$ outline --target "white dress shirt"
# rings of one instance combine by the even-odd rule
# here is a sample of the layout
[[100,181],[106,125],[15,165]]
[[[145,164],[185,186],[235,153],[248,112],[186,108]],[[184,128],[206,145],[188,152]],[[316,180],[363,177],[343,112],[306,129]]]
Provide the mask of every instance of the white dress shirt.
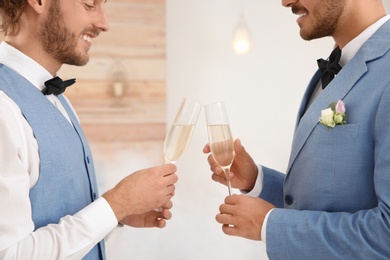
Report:
[[[61,219],[59,224],[49,225],[34,231],[34,224],[32,218],[29,191],[38,181],[40,161],[37,142],[30,126],[23,116],[18,106],[4,92],[0,91],[0,207],[1,211],[0,218],[0,259],[81,259],[97,243],[117,226],[117,220],[110,206],[104,198],[100,198],[72,216],[66,216]],[[20,74],[40,90],[44,88],[43,83],[53,76],[33,60],[3,41],[0,45],[0,62]],[[68,115],[57,97],[53,95],[46,96],[61,112],[70,122]]]
[[[339,63],[342,67],[348,63],[356,54],[361,47],[381,26],[390,19],[390,15],[387,15],[376,22],[367,28],[360,34],[347,44],[342,50],[342,55]],[[249,192],[245,194],[253,197],[258,197],[261,192],[263,183],[264,174],[260,165],[258,165],[258,174],[256,182],[254,188]],[[262,226],[261,235],[262,241],[266,244],[266,230],[268,218],[272,210],[268,212],[265,218]],[[310,100],[309,104],[311,104],[314,100],[322,91],[322,85],[320,80]]]

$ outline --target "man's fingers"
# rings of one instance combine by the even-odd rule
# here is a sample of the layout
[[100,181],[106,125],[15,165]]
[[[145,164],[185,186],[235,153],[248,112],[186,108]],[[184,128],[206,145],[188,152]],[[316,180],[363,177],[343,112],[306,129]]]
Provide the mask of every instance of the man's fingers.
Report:
[[234,226],[230,225],[222,225],[222,229],[225,234],[227,235],[236,236],[240,236],[239,229]]
[[170,201],[166,202],[164,205],[160,206],[164,209],[170,209],[174,206],[173,205],[172,201]]
[[203,149],[203,152],[206,153],[206,154],[211,152],[210,146],[209,143],[205,145]]

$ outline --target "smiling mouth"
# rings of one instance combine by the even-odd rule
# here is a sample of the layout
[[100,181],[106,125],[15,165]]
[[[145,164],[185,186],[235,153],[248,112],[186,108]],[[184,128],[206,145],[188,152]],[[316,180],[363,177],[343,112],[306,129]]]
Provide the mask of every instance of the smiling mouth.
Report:
[[87,35],[85,34],[81,36],[81,38],[90,44],[92,43],[93,37],[92,37],[89,35]]
[[293,14],[298,15],[298,19],[303,17],[309,14],[308,13],[308,12],[304,7],[295,5],[291,7],[291,10]]
[[296,23],[297,22],[300,27],[302,22],[303,22],[304,16],[305,18],[308,14],[308,12],[302,11],[298,11],[293,13],[299,17],[296,19]]
[[299,13],[301,14],[296,14],[298,15],[298,19],[303,17],[307,15],[307,13]]

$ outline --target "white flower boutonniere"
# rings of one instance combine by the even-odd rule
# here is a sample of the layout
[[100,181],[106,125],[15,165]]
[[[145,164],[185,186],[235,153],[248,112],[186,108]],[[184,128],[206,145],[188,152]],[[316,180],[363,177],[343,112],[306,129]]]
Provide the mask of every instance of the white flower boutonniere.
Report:
[[345,105],[343,101],[339,100],[338,102],[333,102],[325,109],[321,111],[321,117],[319,118],[319,122],[323,125],[327,126],[329,128],[334,128],[336,124],[337,125],[343,125],[347,123],[347,118]]

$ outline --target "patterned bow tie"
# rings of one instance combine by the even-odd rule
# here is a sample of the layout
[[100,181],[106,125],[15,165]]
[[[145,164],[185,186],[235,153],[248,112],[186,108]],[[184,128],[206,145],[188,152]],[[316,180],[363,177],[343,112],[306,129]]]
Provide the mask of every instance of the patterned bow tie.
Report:
[[322,85],[322,89],[324,89],[341,69],[342,68],[339,64],[339,63],[341,56],[341,49],[338,47],[334,49],[329,57],[329,60],[319,59],[317,60],[318,66],[320,70],[322,73],[321,77]]
[[45,82],[45,87],[41,92],[45,95],[52,95],[50,94],[58,95],[64,92],[66,88],[70,86],[75,83],[76,79],[71,79],[64,81],[59,77],[57,76]]

